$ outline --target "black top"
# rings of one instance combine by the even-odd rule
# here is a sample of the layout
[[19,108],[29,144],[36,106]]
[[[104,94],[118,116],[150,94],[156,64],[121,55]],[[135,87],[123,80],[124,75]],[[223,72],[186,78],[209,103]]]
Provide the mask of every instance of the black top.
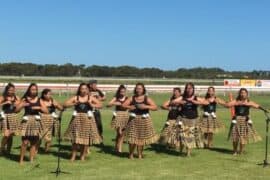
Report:
[[146,104],[147,106],[147,96],[144,96],[144,101],[140,102],[137,102],[135,98],[135,96],[132,97],[131,105],[133,105],[137,108],[133,110],[131,110],[131,112],[137,114],[135,115],[140,115],[149,113],[149,109],[143,109],[143,110],[138,108],[138,105],[142,104]]
[[235,111],[235,115],[238,116],[248,116],[249,115],[249,111],[250,107],[245,105],[238,105],[240,106],[236,106],[234,107]]
[[25,109],[25,114],[23,115],[39,115],[40,110],[32,109],[32,107],[41,106],[40,102],[40,98],[38,98],[36,102],[33,103],[28,100],[28,98],[25,98],[26,102],[29,103],[29,106],[26,106]]
[[125,97],[124,100],[118,99],[116,99],[116,101],[121,103],[121,105],[117,105],[115,108],[116,111],[126,111],[127,109],[122,106],[124,102],[129,98],[127,97]]
[[[197,109],[198,105],[195,104],[188,100],[187,99],[187,98],[182,99],[187,102],[185,104],[181,106],[181,111],[180,115],[185,118],[192,119],[196,118],[198,117],[198,113]],[[197,100],[197,96],[196,97],[195,95],[194,100]]]
[[204,105],[203,108],[204,112],[213,113],[211,112],[216,112],[216,105],[217,105],[216,101],[212,101],[214,102],[210,102],[208,105]]
[[[13,98],[13,99],[10,104],[4,104],[2,107],[2,109],[5,114],[9,114],[14,113],[16,108],[15,103],[17,99],[15,95]],[[4,102],[8,101],[7,100],[7,99],[5,96]]]
[[79,96],[77,96],[77,99],[79,102],[76,106],[75,104],[75,110],[79,113],[86,113],[90,110],[92,110],[92,108],[88,101],[89,101],[89,97],[88,95],[88,100],[85,102],[81,102],[79,100]]
[[177,119],[177,117],[179,116],[180,110],[179,112],[180,106],[181,105],[174,105],[170,103],[176,98],[171,98],[169,106],[171,108],[168,114],[167,120],[168,119],[173,120]]
[[52,99],[51,105],[47,106],[47,108],[50,114],[51,113],[52,113],[56,111],[56,108],[53,103],[53,101]]

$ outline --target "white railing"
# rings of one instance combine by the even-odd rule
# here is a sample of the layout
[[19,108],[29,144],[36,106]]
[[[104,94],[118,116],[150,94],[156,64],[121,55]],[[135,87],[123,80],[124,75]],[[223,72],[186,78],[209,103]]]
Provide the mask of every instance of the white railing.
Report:
[[[74,91],[78,88],[78,84],[68,83],[37,83],[39,87],[39,89],[49,88],[53,90],[66,91]],[[152,92],[171,92],[174,87],[180,87],[183,92],[184,88],[184,85],[146,85],[146,87],[147,91]],[[231,86],[233,87],[227,86],[214,86],[217,92],[233,92],[237,91],[242,87],[238,86]],[[260,87],[246,86],[247,90],[253,92],[270,92],[270,87]],[[110,84],[99,84],[98,87],[104,91],[115,91],[118,87],[118,85]],[[14,84],[18,90],[24,90],[28,87],[29,83],[14,83]],[[199,86],[195,86],[197,92],[205,92],[209,86],[201,85],[197,85]],[[127,89],[131,92],[133,90],[135,85],[126,85]],[[0,89],[3,89],[7,84],[8,83],[0,83]]]

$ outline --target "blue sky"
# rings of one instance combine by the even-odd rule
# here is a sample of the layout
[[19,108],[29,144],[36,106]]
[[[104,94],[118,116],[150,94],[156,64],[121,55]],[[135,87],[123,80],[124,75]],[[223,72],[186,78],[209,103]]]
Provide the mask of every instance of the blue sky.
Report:
[[156,67],[168,70],[174,70],[183,67],[187,68],[200,66],[205,67],[219,67],[229,70],[270,70],[270,1],[266,0],[188,0],[184,1],[180,0],[75,0],[31,0],[17,1],[0,1],[0,63],[15,61],[45,64],[61,64],[69,62],[75,64],[120,66],[118,65],[131,65],[141,67]]

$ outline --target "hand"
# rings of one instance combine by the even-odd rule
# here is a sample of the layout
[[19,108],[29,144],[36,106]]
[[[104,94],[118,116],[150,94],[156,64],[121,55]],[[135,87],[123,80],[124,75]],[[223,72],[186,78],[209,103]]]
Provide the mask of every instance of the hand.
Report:
[[115,102],[114,105],[119,106],[123,105],[122,104],[121,102]]
[[131,110],[135,110],[136,108],[134,105],[130,106],[129,110],[130,109]]
[[30,109],[35,110],[40,110],[42,108],[39,106],[34,106]]
[[148,109],[148,106],[144,104],[140,104],[136,106],[139,107],[137,108],[143,110],[144,109]]

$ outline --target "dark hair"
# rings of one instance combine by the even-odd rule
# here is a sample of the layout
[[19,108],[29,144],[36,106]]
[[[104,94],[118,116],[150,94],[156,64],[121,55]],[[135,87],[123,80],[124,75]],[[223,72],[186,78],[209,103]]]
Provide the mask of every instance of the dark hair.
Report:
[[211,88],[212,89],[215,91],[215,88],[213,86],[209,86],[211,87],[208,87],[207,93],[206,92],[205,99],[206,99],[210,98],[210,94],[208,92]]
[[46,88],[42,90],[44,91],[41,92],[41,99],[45,100],[43,99],[45,99],[45,95],[47,95],[50,91],[51,93],[51,89]]
[[193,83],[189,82],[190,83],[186,83],[183,95],[183,98],[187,98],[188,97],[187,90],[188,86],[191,86],[193,88],[193,92],[192,95],[194,95],[195,91],[195,87]]
[[[245,91],[248,95],[248,90],[245,88],[241,88],[238,93],[238,95],[236,99],[237,100],[241,100],[241,91]],[[248,98],[247,98],[248,100],[250,99]]]
[[136,90],[137,86],[142,86],[143,88],[143,95],[147,94],[146,93],[146,89],[144,84],[140,82],[136,84],[134,90],[134,95],[136,95]]
[[14,84],[13,84],[9,82],[6,86],[3,92],[3,94],[2,94],[4,98],[6,98],[8,93],[8,90],[11,88],[15,88]]
[[118,88],[116,92],[115,97],[116,99],[120,98],[120,91],[123,89],[127,90],[126,89],[126,87],[125,86],[121,84]]
[[79,87],[78,87],[76,95],[78,95],[76,96],[80,95],[80,90],[82,86],[86,86],[89,90],[89,86],[87,84],[83,82],[84,83],[80,83]]
[[[179,91],[180,95],[181,93],[181,89],[179,87],[175,87],[174,89],[173,87],[173,91]],[[171,96],[171,100],[175,99],[176,98],[174,94]]]
[[30,90],[33,86],[37,86],[36,87],[38,91],[38,87],[36,83],[31,83],[28,87],[26,91],[22,97],[24,99],[30,95]]

